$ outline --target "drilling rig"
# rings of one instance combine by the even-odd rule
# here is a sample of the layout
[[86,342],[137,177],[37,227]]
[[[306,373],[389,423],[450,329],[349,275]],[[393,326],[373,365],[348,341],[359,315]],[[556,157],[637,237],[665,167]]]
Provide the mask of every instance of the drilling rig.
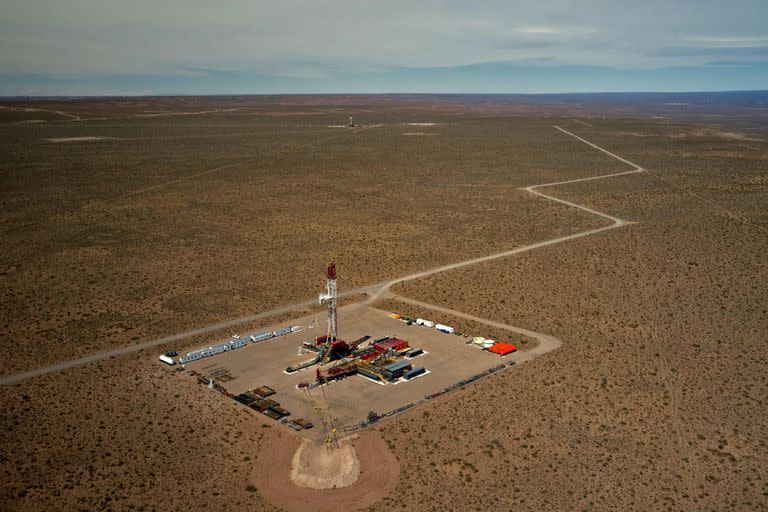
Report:
[[286,368],[287,373],[291,373],[317,364],[321,365],[331,361],[339,359],[349,354],[353,347],[338,338],[337,307],[337,287],[336,280],[337,276],[335,262],[328,265],[326,272],[326,294],[319,294],[318,301],[320,305],[328,305],[328,329],[326,335],[315,338],[314,342],[305,344],[307,349],[316,352],[315,358],[304,363]]
[[331,262],[328,266],[326,272],[326,294],[320,294],[318,298],[319,305],[328,304],[328,328],[326,341],[330,343],[334,342],[338,339],[337,322],[337,287],[336,280],[337,276],[335,263]]
[[[370,339],[370,336],[364,336],[352,342],[347,342],[338,338],[337,299],[337,275],[335,263],[329,263],[326,272],[326,294],[319,294],[318,301],[320,305],[327,305],[328,311],[328,326],[327,335],[319,336],[310,342],[304,342],[301,347],[315,353],[315,357],[311,360],[286,368],[286,373],[292,373],[316,365],[321,365],[334,361],[338,361],[343,364],[351,362],[347,358],[355,358],[359,355],[356,351],[361,348],[362,344]],[[352,372],[352,367],[338,367],[328,370],[331,377],[347,374]],[[317,374],[319,382],[321,374]]]

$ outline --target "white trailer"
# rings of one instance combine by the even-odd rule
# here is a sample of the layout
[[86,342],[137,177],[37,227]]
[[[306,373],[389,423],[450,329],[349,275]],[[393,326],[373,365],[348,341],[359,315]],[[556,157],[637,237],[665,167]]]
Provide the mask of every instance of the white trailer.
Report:
[[172,358],[165,355],[160,355],[159,358],[159,360],[167,364],[172,366],[175,365],[175,361]]

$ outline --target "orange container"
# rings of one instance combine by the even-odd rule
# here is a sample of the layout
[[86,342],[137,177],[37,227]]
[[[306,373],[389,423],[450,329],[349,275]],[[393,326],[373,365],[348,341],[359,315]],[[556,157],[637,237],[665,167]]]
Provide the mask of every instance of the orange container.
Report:
[[517,347],[509,343],[495,343],[492,347],[488,348],[488,351],[495,353],[501,356],[503,356],[513,352],[517,350]]

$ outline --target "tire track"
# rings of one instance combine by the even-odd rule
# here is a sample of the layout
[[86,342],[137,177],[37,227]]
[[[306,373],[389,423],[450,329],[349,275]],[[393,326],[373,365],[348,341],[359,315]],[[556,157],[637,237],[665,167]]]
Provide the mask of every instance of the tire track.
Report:
[[[667,403],[665,405],[673,441],[677,451],[680,478],[688,491],[689,499],[697,498],[699,492],[697,487],[703,480],[702,469],[696,460],[694,450],[686,441],[683,430],[683,421],[680,414],[681,410],[682,384],[675,377],[674,372],[670,365],[664,340],[668,339],[661,336],[660,320],[657,314],[650,319],[648,338],[656,350],[657,358],[658,377],[665,391]],[[646,303],[652,303],[653,298],[646,288],[643,294]],[[639,265],[639,258],[635,254],[635,266]],[[688,462],[683,460],[684,454],[687,456]]]

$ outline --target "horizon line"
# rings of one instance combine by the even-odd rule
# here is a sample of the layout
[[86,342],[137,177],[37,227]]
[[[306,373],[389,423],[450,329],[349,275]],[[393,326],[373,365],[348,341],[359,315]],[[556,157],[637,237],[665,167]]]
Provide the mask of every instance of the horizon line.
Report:
[[0,101],[19,99],[81,99],[104,98],[144,98],[167,97],[219,97],[223,96],[244,97],[258,96],[262,97],[299,96],[555,96],[641,94],[694,94],[723,93],[768,93],[768,89],[718,89],[713,90],[659,91],[644,91],[640,90],[628,91],[556,92],[527,93],[511,92],[314,92],[292,93],[229,93],[225,92],[217,93],[160,93],[138,94],[105,94],[71,95],[62,94],[46,95],[0,95]]

